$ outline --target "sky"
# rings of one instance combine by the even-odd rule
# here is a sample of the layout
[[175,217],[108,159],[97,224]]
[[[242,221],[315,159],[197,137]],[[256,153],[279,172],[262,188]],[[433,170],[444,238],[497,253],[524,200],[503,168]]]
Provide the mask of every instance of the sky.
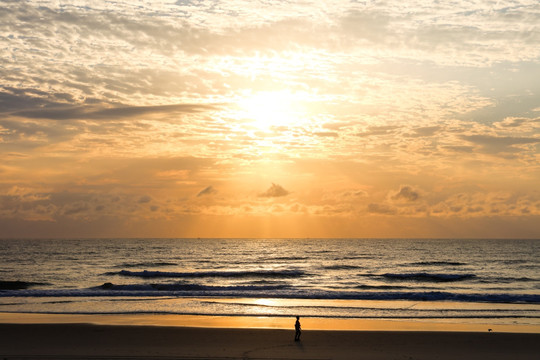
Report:
[[359,237],[540,238],[540,4],[537,0],[359,1],[248,1],[238,0],[122,1],[22,1],[0,0],[0,237]]

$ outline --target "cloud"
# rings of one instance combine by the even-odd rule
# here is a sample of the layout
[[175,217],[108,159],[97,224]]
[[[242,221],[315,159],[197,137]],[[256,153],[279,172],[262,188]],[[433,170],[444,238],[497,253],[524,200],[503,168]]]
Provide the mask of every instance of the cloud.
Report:
[[368,193],[361,189],[347,189],[349,190],[333,191],[326,191],[322,197],[322,200],[326,202],[337,203],[341,204],[350,203],[357,203],[358,201],[368,197]]
[[146,195],[142,196],[141,196],[138,201],[139,204],[143,204],[148,203],[152,201],[152,198],[150,196]]
[[467,153],[473,153],[474,149],[474,147],[473,146],[457,145],[445,145],[441,147],[444,149],[446,149],[454,152]]
[[389,35],[388,28],[391,18],[388,14],[381,11],[370,9],[363,10],[352,10],[340,19],[340,24],[345,32],[350,34],[353,38],[358,38],[380,43],[385,38]]
[[72,123],[59,126],[54,126],[57,125],[49,122],[17,121],[13,120],[0,120],[0,138],[5,142],[15,143],[16,145],[35,146],[45,143],[52,142],[57,143],[69,139],[78,134],[80,130],[77,125]]
[[357,134],[357,135],[361,137],[378,136],[390,135],[394,134],[398,128],[400,127],[391,125],[392,126],[369,126],[366,131],[361,132]]
[[441,126],[429,126],[425,127],[421,127],[412,129],[414,133],[408,136],[412,137],[427,137],[432,136],[443,128],[439,127]]
[[508,153],[512,153],[520,151],[515,145],[524,145],[540,143],[540,138],[526,137],[493,136],[489,135],[464,135],[460,137],[467,141],[481,146],[483,152],[491,154],[497,154],[505,152]]
[[514,131],[512,130],[532,132],[536,129],[540,129],[540,118],[535,118],[513,117],[508,117],[503,120],[494,124],[496,128],[506,131]]
[[63,215],[68,216],[77,216],[88,211],[89,209],[87,205],[86,204],[74,203],[76,204],[72,204],[64,209],[63,214]]
[[77,106],[52,109],[45,109],[25,110],[13,112],[12,115],[22,117],[37,119],[50,119],[57,120],[80,119],[102,120],[128,118],[134,118],[151,114],[158,114],[193,113],[215,109],[216,107],[211,105],[195,104],[170,104],[172,105],[148,106],[127,106],[104,108],[97,108],[94,106]]
[[391,199],[397,201],[413,202],[417,201],[420,197],[419,193],[411,187],[409,186],[401,186],[400,190],[398,192],[391,196]]
[[30,88],[26,88],[4,87],[6,86],[0,88],[0,113],[7,113],[24,109],[28,109],[37,108],[42,109],[52,107],[59,107],[68,105],[73,100],[73,96],[68,93],[52,93]]
[[217,190],[212,187],[214,186],[209,186],[205,188],[198,193],[197,196],[198,197],[210,195],[217,193]]
[[272,185],[264,192],[259,195],[261,197],[281,197],[289,195],[289,191],[288,191],[278,184],[272,183]]
[[386,204],[375,203],[371,203],[367,205],[367,210],[369,213],[378,214],[389,215],[393,215],[397,213],[395,209]]
[[322,137],[337,137],[340,135],[336,132],[315,132],[314,135]]

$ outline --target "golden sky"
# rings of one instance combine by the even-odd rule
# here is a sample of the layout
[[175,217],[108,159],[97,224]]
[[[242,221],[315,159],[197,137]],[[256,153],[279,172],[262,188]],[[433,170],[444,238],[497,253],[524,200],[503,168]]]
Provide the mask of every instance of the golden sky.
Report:
[[215,0],[145,1],[0,1],[0,237],[465,237],[540,238],[540,4],[537,0],[361,1],[223,1]]

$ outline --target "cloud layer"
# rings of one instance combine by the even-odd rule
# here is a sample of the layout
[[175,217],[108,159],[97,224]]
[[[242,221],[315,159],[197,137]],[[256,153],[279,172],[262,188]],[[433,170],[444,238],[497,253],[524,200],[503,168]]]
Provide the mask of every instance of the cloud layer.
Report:
[[540,237],[540,229],[540,51],[540,4],[536,1],[409,1],[363,2],[334,0],[317,3],[250,1],[91,1],[0,1],[0,79],[0,237],[39,236],[333,236]]

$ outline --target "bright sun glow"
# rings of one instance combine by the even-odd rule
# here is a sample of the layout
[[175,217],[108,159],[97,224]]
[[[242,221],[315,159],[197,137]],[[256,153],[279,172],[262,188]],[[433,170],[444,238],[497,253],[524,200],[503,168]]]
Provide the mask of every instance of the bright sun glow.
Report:
[[265,130],[278,126],[290,126],[299,125],[302,121],[302,114],[296,103],[298,96],[287,91],[280,91],[278,92],[259,92],[248,96],[239,102],[243,117],[248,120],[256,127],[260,129]]

